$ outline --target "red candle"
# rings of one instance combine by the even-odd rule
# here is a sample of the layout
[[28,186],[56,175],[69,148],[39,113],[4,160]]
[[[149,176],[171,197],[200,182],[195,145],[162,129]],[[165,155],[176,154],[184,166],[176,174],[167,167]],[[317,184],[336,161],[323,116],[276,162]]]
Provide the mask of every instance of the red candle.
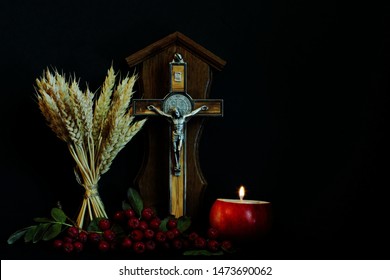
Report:
[[217,229],[222,237],[239,241],[245,241],[258,239],[265,235],[269,231],[271,224],[271,203],[266,201],[252,200],[244,200],[245,190],[243,186],[239,189],[239,199],[225,199],[219,198],[212,205],[209,218],[211,227],[213,227]]

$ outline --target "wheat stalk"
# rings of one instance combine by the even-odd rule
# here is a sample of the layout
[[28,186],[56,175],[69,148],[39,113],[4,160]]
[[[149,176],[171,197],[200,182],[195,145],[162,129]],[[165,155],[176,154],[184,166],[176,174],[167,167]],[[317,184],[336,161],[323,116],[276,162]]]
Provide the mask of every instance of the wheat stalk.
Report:
[[98,192],[98,183],[101,175],[107,172],[116,156],[125,146],[142,128],[147,119],[136,120],[129,110],[131,101],[134,93],[133,88],[138,76],[135,74],[124,78],[115,86],[117,75],[111,66],[107,74],[99,95],[97,96],[87,88],[85,92],[81,90],[78,82],[75,77],[68,79],[56,70],[52,72],[47,69],[40,78],[36,79],[36,94],[39,108],[48,125],[59,139],[67,143],[68,149],[76,164],[74,169],[77,182],[85,188],[85,194],[77,220],[78,227],[82,228],[86,219],[92,220],[98,217],[107,217],[103,203]]

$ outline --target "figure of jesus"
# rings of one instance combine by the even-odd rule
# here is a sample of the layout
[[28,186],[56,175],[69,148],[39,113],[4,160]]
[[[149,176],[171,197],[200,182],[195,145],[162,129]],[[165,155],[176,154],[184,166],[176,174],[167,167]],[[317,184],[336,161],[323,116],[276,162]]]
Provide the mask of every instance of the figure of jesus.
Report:
[[172,126],[171,131],[171,135],[172,147],[174,155],[174,172],[176,176],[180,175],[181,168],[180,163],[180,155],[183,144],[184,138],[184,126],[187,118],[192,116],[198,113],[198,112],[208,110],[208,107],[204,105],[188,113],[189,114],[182,115],[177,107],[173,107],[169,110],[170,114],[164,112],[153,105],[150,105],[146,108],[151,111],[154,111],[159,114],[166,117],[170,120]]

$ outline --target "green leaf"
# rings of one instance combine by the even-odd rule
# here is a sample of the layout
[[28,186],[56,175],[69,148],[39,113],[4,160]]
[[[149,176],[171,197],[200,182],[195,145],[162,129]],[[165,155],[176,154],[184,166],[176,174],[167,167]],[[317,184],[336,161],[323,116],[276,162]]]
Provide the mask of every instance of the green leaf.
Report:
[[125,210],[132,209],[131,205],[127,202],[126,201],[122,201],[122,210]]
[[27,244],[27,242],[31,242],[38,226],[37,225],[35,226],[31,226],[27,231],[24,237],[24,240]]
[[42,240],[47,241],[54,238],[60,234],[61,233],[62,225],[57,223],[53,224],[51,224],[51,225],[44,234]]
[[183,216],[179,218],[177,223],[177,227],[179,231],[183,233],[184,232],[191,226],[191,218],[187,216]]
[[89,223],[91,224],[89,224],[87,229],[88,231],[99,232],[101,231],[98,225],[99,221],[104,218],[98,217],[96,218]]
[[44,217],[38,217],[33,219],[35,220],[33,221],[40,223],[44,223],[53,222],[52,220]]
[[31,227],[32,226],[28,227],[18,230],[12,234],[10,236],[7,241],[7,243],[11,245],[12,244],[21,238]]
[[130,204],[134,210],[138,215],[139,218],[143,209],[143,202],[141,197],[137,190],[133,188],[129,188],[127,194]]
[[207,250],[190,250],[183,252],[183,255],[202,255],[206,256],[219,255],[223,255],[223,251],[212,252]]
[[174,215],[170,215],[168,216],[162,220],[161,219],[160,228],[159,226],[160,230],[161,230],[165,232],[169,229],[167,227],[167,223],[172,217],[173,219]]
[[66,220],[66,216],[65,214],[61,209],[57,208],[52,208],[51,213],[51,215],[55,221],[62,223],[64,223]]
[[115,233],[117,237],[117,238],[121,238],[125,236],[126,236],[126,232],[123,228],[123,227],[118,224],[114,223],[111,228]]
[[49,223],[42,223],[44,224],[39,224],[37,228],[33,237],[33,243],[37,243],[38,241],[42,240],[43,237],[45,233],[50,225]]

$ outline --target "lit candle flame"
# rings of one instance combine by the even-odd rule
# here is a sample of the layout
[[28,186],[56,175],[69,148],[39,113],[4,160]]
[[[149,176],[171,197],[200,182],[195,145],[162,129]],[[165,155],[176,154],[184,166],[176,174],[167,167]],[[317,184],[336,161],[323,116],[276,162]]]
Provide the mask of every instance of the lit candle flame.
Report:
[[242,185],[239,189],[239,196],[240,200],[244,200],[243,199],[245,195],[245,189]]

